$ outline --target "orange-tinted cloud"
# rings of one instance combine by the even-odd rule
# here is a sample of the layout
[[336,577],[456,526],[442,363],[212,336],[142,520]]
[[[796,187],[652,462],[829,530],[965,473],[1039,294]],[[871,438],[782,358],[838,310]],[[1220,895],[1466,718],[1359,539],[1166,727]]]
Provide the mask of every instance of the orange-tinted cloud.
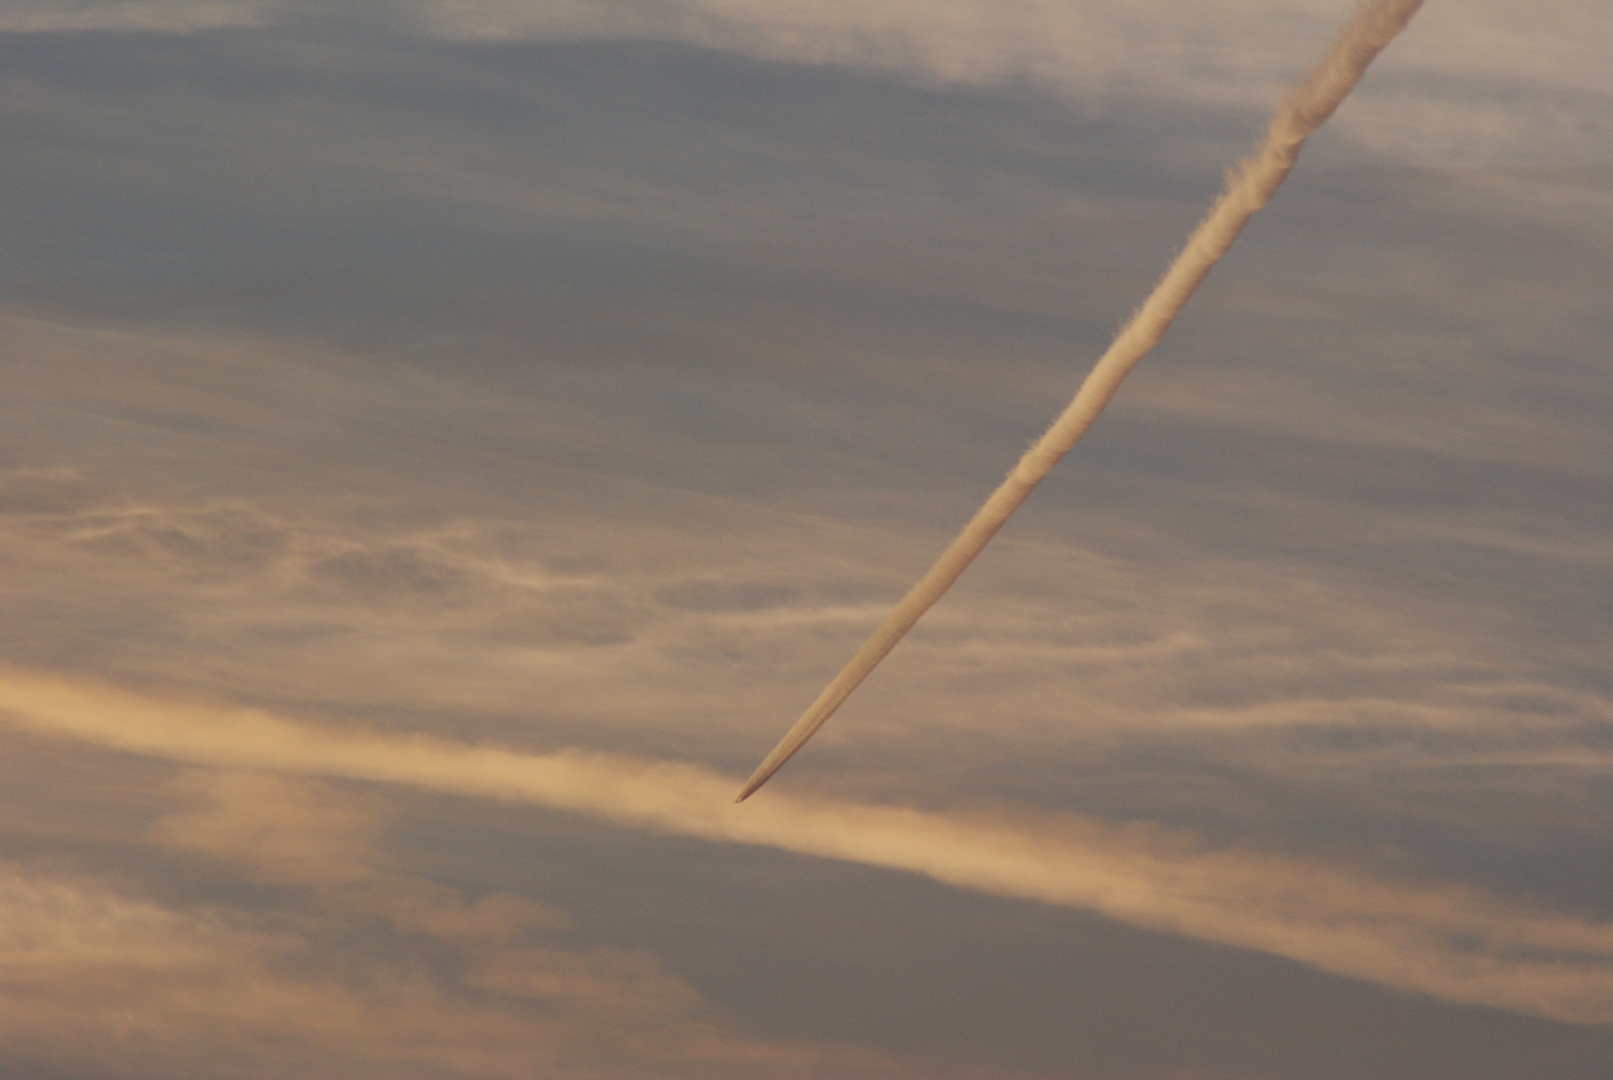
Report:
[[767,847],[920,873],[957,887],[1091,910],[1130,924],[1272,953],[1327,971],[1453,1001],[1590,1025],[1613,1023],[1613,926],[1500,897],[1471,886],[1406,880],[1360,865],[1244,850],[1206,850],[1193,837],[1146,825],[1118,826],[1090,818],[936,813],[771,795],[739,808],[730,804],[732,778],[693,766],[571,751],[539,755],[423,737],[400,737],[296,723],[258,710],[160,698],[25,672],[0,675],[0,715],[26,730],[134,753],[214,767],[374,781],[554,808],[649,831]]

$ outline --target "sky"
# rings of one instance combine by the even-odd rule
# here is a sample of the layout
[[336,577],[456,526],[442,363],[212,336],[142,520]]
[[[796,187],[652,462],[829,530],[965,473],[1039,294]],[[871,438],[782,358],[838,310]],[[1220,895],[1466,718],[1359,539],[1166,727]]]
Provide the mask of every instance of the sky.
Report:
[[1613,7],[1600,0],[1427,0],[1089,434],[957,585],[785,771],[739,807],[738,786],[1062,406],[1259,135],[1277,100],[1350,15],[1348,0],[349,0],[0,0],[0,1073],[23,1080],[776,1078],[780,1080],[1597,1080],[1613,1069],[1613,406],[1607,343],[1613,336]]

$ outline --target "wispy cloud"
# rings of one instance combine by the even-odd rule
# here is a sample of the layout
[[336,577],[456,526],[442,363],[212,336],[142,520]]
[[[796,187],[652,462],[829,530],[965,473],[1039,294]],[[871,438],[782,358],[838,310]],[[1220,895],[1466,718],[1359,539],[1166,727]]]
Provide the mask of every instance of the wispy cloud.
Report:
[[232,770],[197,769],[172,784],[175,793],[192,798],[190,808],[160,818],[150,832],[156,842],[172,849],[209,855],[241,866],[250,880],[313,890],[325,910],[383,919],[402,932],[506,943],[528,931],[564,929],[571,924],[566,913],[510,893],[491,893],[471,903],[455,891],[420,877],[400,873],[379,856],[375,846],[385,818],[385,803],[338,791],[319,779],[302,776]]
[[793,1046],[745,1036],[711,1007],[698,990],[645,949],[580,944],[567,936],[567,914],[521,896],[496,892],[476,897],[394,868],[377,845],[388,810],[385,799],[307,776],[193,767],[168,787],[185,806],[155,821],[142,862],[209,859],[239,874],[228,893],[202,901],[148,896],[124,877],[76,873],[58,859],[42,863],[0,859],[0,1039],[7,1068],[37,1060],[102,1075],[267,1077],[340,1068],[344,1075],[518,1077],[539,1066],[550,1076],[731,1075],[759,1069],[787,1077],[831,1065],[858,1077],[893,1073],[878,1057],[827,1045]]
[[[0,323],[14,349],[10,431],[37,465],[0,471],[0,532],[12,659],[314,712],[388,717],[443,733],[500,731],[538,745],[633,746],[652,755],[731,761],[743,739],[757,750],[867,632],[913,571],[900,554],[934,547],[940,537],[906,506],[812,514],[778,506],[555,465],[555,446],[597,439],[599,429],[536,394],[510,400],[465,383],[327,348],[159,330],[87,330],[9,314]],[[1180,485],[1147,470],[1125,474],[1126,501],[1046,499],[871,685],[855,733],[863,758],[825,757],[825,781],[857,783],[858,760],[914,773],[902,794],[948,806],[951,796],[919,779],[954,758],[974,782],[1066,805],[1064,775],[1086,776],[1086,806],[1099,813],[1150,814],[1145,797],[1187,798],[1196,761],[1252,770],[1264,790],[1356,808],[1381,803],[1386,779],[1432,781],[1468,760],[1527,768],[1504,779],[1560,807],[1574,779],[1542,763],[1577,759],[1613,711],[1602,688],[1563,667],[1597,662],[1602,642],[1595,624],[1570,622],[1551,582],[1603,575],[1613,555],[1597,514],[1594,408],[1526,438],[1527,402],[1509,442],[1439,395],[1407,392],[1391,411],[1363,399],[1339,410],[1340,387],[1262,368],[1223,377],[1177,363],[1159,379],[1144,367],[1120,426],[1145,418],[1151,469],[1189,438],[1195,455],[1234,443],[1274,463],[1295,448],[1271,441],[1257,405],[1316,418],[1282,484]],[[1404,446],[1513,469],[1561,462],[1592,479],[1557,500],[1358,499],[1361,476],[1446,487],[1444,473],[1420,481]],[[1492,598],[1443,583],[1452,554],[1524,568],[1543,588]],[[1497,823],[1496,803],[1420,792],[1397,811],[1446,819],[1457,805],[1480,833]],[[1121,762],[1128,748],[1166,754],[1180,783],[1145,779]],[[520,470],[465,452],[489,436],[523,449]],[[1456,474],[1453,482],[1507,494],[1505,474]],[[397,450],[378,455],[371,432],[410,431]],[[411,411],[413,394],[436,403],[429,429]],[[1491,769],[1475,782],[1494,797],[1503,776]],[[1271,819],[1252,813],[1241,827],[1263,835]],[[1394,437],[1397,423],[1445,418]],[[1447,373],[1460,386],[1479,380],[1460,366]],[[934,737],[914,750],[913,723]]]
[[[973,0],[872,4],[849,0],[791,3],[774,0],[617,0],[607,3],[521,3],[516,0],[429,0],[413,9],[434,32],[459,39],[489,41],[630,38],[679,41],[797,63],[831,63],[907,73],[938,82],[989,85],[1023,80],[1089,102],[1117,94],[1139,94],[1259,108],[1295,73],[1294,60],[1324,39],[1343,6],[1331,0],[1284,0],[1278,3],[1107,0],[1079,5],[1033,0],[985,4]],[[1591,0],[1555,0],[1524,18],[1512,4],[1483,0],[1440,12],[1394,64],[1400,80],[1392,92],[1368,96],[1345,121],[1352,136],[1391,153],[1431,164],[1517,158],[1523,147],[1577,142],[1589,117],[1578,107],[1564,108],[1565,95],[1589,101],[1607,98],[1600,65],[1613,29],[1606,7]],[[1247,32],[1258,20],[1262,33]]]
[[0,706],[11,724],[37,733],[199,765],[399,784],[559,809],[650,831],[767,847],[920,873],[957,887],[1096,911],[1126,923],[1272,953],[1327,971],[1440,998],[1577,1023],[1613,1024],[1613,926],[1499,897],[1469,886],[1403,880],[1359,866],[1245,850],[1205,850],[1190,837],[1145,825],[1116,826],[1085,818],[938,814],[895,808],[774,796],[740,809],[727,801],[733,778],[685,765],[578,752],[532,755],[493,747],[317,727],[253,710],[160,698],[20,671],[0,677]]
[[[806,1063],[838,1060],[833,1048],[816,1053],[743,1040],[712,1016],[698,993],[647,953],[608,948],[581,950],[534,942],[471,950],[460,957],[461,979],[445,987],[405,960],[371,966],[361,981],[321,968],[318,941],[286,927],[258,926],[245,914],[220,907],[184,911],[132,895],[113,882],[0,861],[0,1032],[8,1062],[46,1061],[103,1075],[158,1075],[170,1077],[273,1076],[338,1067],[348,1075],[518,1077],[540,1066],[551,1076],[595,1076],[635,1067],[681,1076],[685,1068],[724,1075],[759,1068],[790,1076]],[[840,1053],[839,1064],[867,1067],[871,1059]],[[299,930],[306,933],[314,913],[304,912]]]
[[[0,359],[0,636],[7,665],[136,695],[79,701],[113,719],[80,740],[0,723],[1,848],[10,900],[0,1073],[140,1077],[552,1075],[878,1075],[767,1041],[845,1039],[914,1062],[912,1071],[1159,1077],[1218,1067],[1232,1075],[1599,1075],[1613,1031],[1458,1007],[1450,1000],[1526,1000],[1540,1013],[1584,1012],[1568,981],[1606,965],[1596,943],[1535,950],[1526,941],[1608,920],[1608,688],[1605,309],[1607,217],[1558,196],[1555,175],[1603,192],[1606,4],[1431,4],[1312,151],[1315,168],[1215,276],[1173,346],[1144,367],[1094,440],[886,666],[802,769],[822,801],[741,845],[701,815],[843,660],[1017,450],[1162,264],[1269,103],[1348,6],[1346,0],[1097,0],[1075,4],[633,3],[576,5],[571,29],[459,32],[416,3],[273,3],[259,27],[168,32],[65,29],[87,6],[0,3],[42,32],[2,34],[9,234]],[[559,755],[583,787],[615,781],[660,800],[631,822],[555,793],[555,747],[712,765],[692,776],[620,758]],[[1521,182],[1501,199],[1472,172],[1404,170],[1393,159],[1490,162],[1499,152]],[[279,716],[266,769],[230,716],[239,705]],[[137,753],[108,748],[199,701],[215,703]],[[511,21],[567,11],[545,1],[502,8]],[[54,936],[107,958],[34,948]],[[1038,894],[1075,909],[986,898]],[[1388,162],[1358,145],[1382,130]]]

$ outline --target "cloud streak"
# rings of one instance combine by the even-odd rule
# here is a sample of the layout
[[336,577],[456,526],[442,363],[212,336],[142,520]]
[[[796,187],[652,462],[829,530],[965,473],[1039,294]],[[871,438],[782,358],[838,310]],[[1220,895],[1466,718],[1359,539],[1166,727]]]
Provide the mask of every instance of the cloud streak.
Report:
[[1421,5],[1421,0],[1381,0],[1365,5],[1306,80],[1293,87],[1270,124],[1260,149],[1231,173],[1225,190],[1147,299],[1133,315],[1083,383],[1072,402],[1026,454],[925,575],[912,588],[755,771],[737,797],[741,803],[773,776],[818,730],[929,609],[945,594],[1029,495],[1073,447],[1114,396],[1125,377],[1160,340],[1211,269],[1229,249],[1249,219],[1267,203],[1289,174],[1306,139],[1325,123],[1359,81],[1374,58],[1404,28]]
[[697,767],[575,751],[529,755],[491,746],[323,728],[252,710],[151,696],[12,669],[0,673],[0,717],[26,731],[189,764],[379,782],[561,810],[636,829],[769,848],[916,873],[958,888],[1097,912],[1131,925],[1275,954],[1325,971],[1448,1000],[1581,1024],[1613,1024],[1613,926],[1455,884],[1411,882],[1387,876],[1368,866],[1242,850],[1207,850],[1191,836],[1148,825],[1117,826],[1085,817],[930,813],[902,808],[769,796],[742,810],[719,797],[732,778]]

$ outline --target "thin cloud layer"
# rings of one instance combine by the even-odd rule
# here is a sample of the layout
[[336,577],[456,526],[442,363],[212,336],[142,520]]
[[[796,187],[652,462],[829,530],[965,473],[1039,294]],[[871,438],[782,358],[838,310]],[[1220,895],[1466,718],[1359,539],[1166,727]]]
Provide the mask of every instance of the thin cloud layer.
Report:
[[[1342,12],[1333,0],[1293,0],[1258,5],[1247,0],[1056,3],[1051,0],[869,4],[845,0],[786,3],[769,0],[613,0],[597,3],[496,0],[398,0],[350,13],[349,17],[451,40],[482,44],[608,40],[675,42],[786,63],[843,65],[944,84],[990,87],[1025,82],[1092,107],[1133,95],[1263,110],[1297,73],[1296,60],[1324,44]],[[1491,165],[1542,167],[1548,154],[1560,180],[1582,187],[1586,165],[1605,169],[1607,90],[1601,63],[1613,38],[1613,16],[1597,0],[1550,0],[1524,12],[1500,0],[1485,0],[1432,11],[1386,67],[1389,72],[1340,118],[1339,125],[1361,144],[1432,167]],[[318,4],[213,0],[86,0],[64,3],[12,0],[0,6],[0,33],[110,32],[187,34],[217,29],[288,25],[327,14]]]
[[[171,793],[189,805],[156,820],[141,861],[160,864],[165,856],[206,857],[245,875],[229,899],[199,903],[144,897],[132,882],[0,858],[0,1041],[8,1067],[26,1069],[35,1061],[117,1075],[259,1077],[340,1067],[345,1075],[517,1077],[537,1066],[556,1076],[621,1075],[623,1070],[729,1075],[760,1068],[788,1077],[831,1066],[859,1076],[890,1072],[875,1056],[829,1046],[795,1047],[742,1036],[655,955],[641,948],[581,947],[565,939],[566,915],[520,896],[493,892],[472,901],[456,890],[391,868],[375,844],[387,804],[307,777],[192,768],[172,783]],[[271,887],[267,898],[244,899],[254,885]]]
[[[1025,80],[1083,101],[1137,94],[1260,108],[1298,73],[1294,60],[1323,44],[1340,16],[1340,5],[1323,0],[1257,4],[1234,0],[1211,3],[1021,0],[987,5],[970,0],[877,4],[828,0],[807,4],[752,0],[629,0],[600,4],[526,4],[500,0],[447,0],[419,5],[418,15],[434,32],[471,41],[572,40],[602,38],[669,40],[794,63],[830,63],[912,74],[944,83],[995,85]],[[1593,136],[1579,107],[1569,121],[1555,105],[1568,95],[1605,101],[1608,93],[1600,59],[1613,34],[1613,17],[1595,0],[1554,0],[1523,15],[1510,3],[1469,3],[1429,17],[1430,27],[1411,36],[1392,64],[1393,92],[1366,90],[1366,101],[1340,118],[1350,134],[1372,146],[1429,164],[1515,159],[1547,140],[1574,141]]]
[[[647,954],[605,949],[582,951],[542,943],[501,941],[463,951],[461,982],[447,987],[407,963],[367,970],[363,982],[320,967],[318,938],[306,939],[311,913],[296,927],[255,926],[250,914],[218,908],[187,912],[130,895],[107,882],[0,862],[0,1032],[7,1060],[24,1070],[34,1060],[115,1075],[283,1077],[288,1069],[324,1070],[336,1065],[352,1076],[525,1076],[536,1064],[558,1076],[588,1076],[631,1067],[673,1074],[694,1063],[719,1076],[760,1067],[789,1076],[817,1058],[835,1062],[835,1055],[746,1042],[710,1016],[698,993]],[[842,1053],[837,1064],[863,1074],[870,1062]],[[404,928],[418,934],[439,928],[418,923]]]
[[71,32],[185,34],[226,28],[263,26],[269,22],[274,5],[266,0],[234,0],[34,0],[7,0],[0,4],[0,33],[56,33]]
[[733,779],[689,766],[572,752],[536,756],[424,738],[401,739],[298,725],[261,712],[155,699],[11,670],[0,682],[0,703],[13,724],[37,733],[84,740],[104,747],[220,768],[249,768],[399,784],[544,806],[672,834],[754,845],[917,872],[958,887],[1092,910],[1135,925],[1266,951],[1325,970],[1467,1004],[1480,1004],[1573,1023],[1613,1024],[1613,926],[1506,901],[1470,887],[1408,884],[1373,878],[1360,869],[1250,852],[1197,850],[1187,838],[1147,827],[1119,828],[1079,818],[1029,824],[888,808],[771,797],[744,811],[722,797]]
[[[900,553],[935,549],[950,522],[896,526],[885,507],[852,520],[747,498],[665,489],[601,471],[529,464],[601,437],[590,418],[499,400],[462,381],[407,372],[408,383],[437,403],[439,424],[376,472],[370,447],[345,432],[407,429],[407,399],[389,368],[350,354],[150,332],[77,332],[12,318],[17,353],[40,361],[16,373],[19,429],[72,408],[81,432],[136,433],[158,461],[207,462],[191,474],[228,495],[175,492],[155,479],[94,458],[102,435],[36,445],[84,466],[18,468],[0,475],[0,531],[11,568],[2,591],[17,616],[16,659],[323,714],[332,710],[462,737],[489,734],[529,747],[575,744],[744,766],[875,622],[915,568]],[[1294,471],[1294,487],[1233,493],[1245,524],[1231,530],[1203,489],[1129,473],[1138,490],[1118,507],[1041,503],[978,578],[909,643],[911,654],[867,687],[867,707],[824,763],[860,797],[902,783],[902,797],[944,807],[976,783],[1061,806],[1077,790],[1094,814],[1149,815],[1143,793],[1177,802],[1198,761],[1215,759],[1300,802],[1322,793],[1362,812],[1389,802],[1405,813],[1493,828],[1482,797],[1454,801],[1448,786],[1463,768],[1484,768],[1477,790],[1535,801],[1563,820],[1581,821],[1593,778],[1576,765],[1613,713],[1606,690],[1561,665],[1593,668],[1601,647],[1592,611],[1576,622],[1557,589],[1521,599],[1449,588],[1439,576],[1453,552],[1551,580],[1605,574],[1613,552],[1595,525],[1596,505],[1576,498],[1512,508],[1363,504],[1317,480],[1352,475],[1329,462],[1391,439],[1394,423],[1326,446]],[[1596,471],[1570,440],[1594,436],[1570,425],[1541,439],[1489,445],[1490,463],[1540,468],[1544,485]],[[488,473],[458,450],[489,434],[521,444],[520,467]],[[1260,563],[1262,534],[1307,529],[1309,554]],[[1152,744],[1171,756],[1173,772],[1140,781],[1120,759]],[[1239,438],[1261,438],[1262,425],[1209,386],[1198,404],[1239,420]],[[1195,417],[1143,394],[1151,439]],[[917,779],[941,767],[971,778],[964,788]],[[1228,810],[1223,794],[1188,813],[1202,823]],[[706,448],[663,437],[660,453],[688,450],[691,469]],[[1237,827],[1258,831],[1282,808],[1272,804]],[[279,491],[285,476],[309,478],[299,499]],[[915,757],[908,724],[934,733]],[[238,469],[269,480],[265,488],[237,484]],[[1361,468],[1391,468],[1399,448]],[[319,447],[315,469],[298,454]]]
[[[66,692],[48,724],[0,723],[0,859],[28,940],[147,943],[102,961],[10,942],[0,1067],[9,1077],[572,1076],[1317,1076],[1404,1080],[1603,1080],[1613,1041],[1605,1021],[1612,712],[1606,348],[1606,5],[1432,4],[1365,84],[1086,441],[849,707],[748,835],[714,810],[1061,402],[1178,243],[1287,83],[1347,14],[1339,3],[841,4],[309,4],[289,0],[227,27],[216,5],[12,5],[0,40],[6,244],[0,267],[0,640],[17,684]],[[128,1040],[89,1026],[124,1014]]]

